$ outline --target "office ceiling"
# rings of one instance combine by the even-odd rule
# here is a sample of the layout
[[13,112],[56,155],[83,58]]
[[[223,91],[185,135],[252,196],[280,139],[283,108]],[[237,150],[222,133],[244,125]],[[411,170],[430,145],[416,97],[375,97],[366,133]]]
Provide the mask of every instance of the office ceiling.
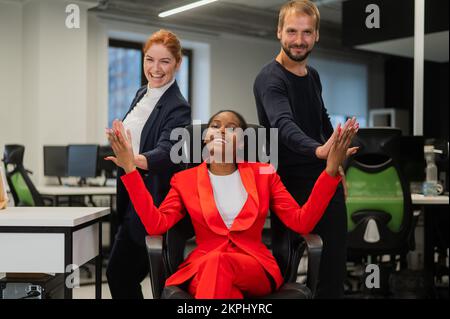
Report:
[[[277,18],[279,9],[287,0],[220,0],[207,5],[164,18],[157,17],[160,12],[193,2],[193,0],[85,0],[98,3],[98,6],[93,9],[99,16],[117,20],[134,22],[166,28],[172,28],[212,35],[227,33],[276,40],[276,32]],[[345,0],[313,0],[317,5],[321,14],[321,46],[342,49],[341,41],[342,25],[342,5]],[[413,56],[412,45],[412,38],[406,38],[364,45],[355,47],[362,50],[411,57]],[[448,31],[441,34],[426,36],[425,58],[432,61],[443,62],[448,62]]]
[[[181,27],[186,30],[212,34],[225,33],[230,33],[271,39],[275,39],[278,10],[286,0],[222,0],[165,18],[159,18],[158,14],[163,11],[171,9],[192,2],[192,0],[101,0],[95,10],[102,16],[113,18],[125,21],[132,21],[169,28],[174,26]],[[322,30],[328,30],[332,32],[340,29],[341,19],[341,7],[343,0],[315,0],[321,12]]]
[[[412,37],[398,39],[385,41],[361,45],[356,46],[355,48],[370,51],[410,58],[414,58],[414,38]],[[425,45],[424,54],[424,59],[430,61],[441,63],[449,62],[449,31],[443,31],[425,35],[424,41]]]

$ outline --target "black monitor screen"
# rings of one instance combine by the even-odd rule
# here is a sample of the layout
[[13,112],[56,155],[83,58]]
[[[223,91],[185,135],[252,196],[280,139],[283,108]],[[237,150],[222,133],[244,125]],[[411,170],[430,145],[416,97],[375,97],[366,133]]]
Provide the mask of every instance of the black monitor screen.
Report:
[[68,176],[79,177],[95,177],[97,168],[98,145],[88,144],[73,144],[68,146]]
[[409,182],[423,182],[425,179],[425,171],[426,163],[424,155],[424,138],[421,136],[401,136],[398,144],[399,148],[398,152],[399,156],[399,163],[403,173],[406,178]]
[[115,173],[117,169],[117,166],[111,161],[105,160],[105,157],[112,156],[114,156],[114,153],[110,145],[99,146],[98,160],[97,167],[98,171],[97,174],[100,175],[104,172],[106,178],[111,178],[115,176]]
[[43,146],[44,154],[44,175],[47,176],[59,177],[63,177],[67,176],[67,146]]

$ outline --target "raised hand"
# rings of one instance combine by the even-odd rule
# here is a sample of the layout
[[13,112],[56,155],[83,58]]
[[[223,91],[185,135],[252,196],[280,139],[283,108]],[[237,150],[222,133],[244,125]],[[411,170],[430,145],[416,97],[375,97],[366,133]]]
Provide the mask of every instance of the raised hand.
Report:
[[[316,149],[316,156],[320,159],[327,159],[329,152],[334,141],[338,133],[341,129],[340,123],[334,131],[332,135],[327,141],[324,145],[320,146]],[[356,118],[352,116],[352,118],[347,120],[344,125],[342,129],[345,130],[348,128],[352,128],[353,126],[357,131],[359,127],[359,123],[356,122]],[[358,147],[352,147],[347,149],[347,157],[356,153],[358,149]]]
[[[341,130],[338,124],[338,134],[335,134],[334,139],[330,148],[329,153],[327,159],[327,163],[326,170],[328,174],[335,177],[339,170],[339,166],[343,164],[348,155],[349,147],[353,138],[356,134],[358,130],[358,126],[346,126]],[[353,154],[357,152],[357,148],[354,148],[355,150]]]
[[125,134],[125,129],[122,122],[118,120],[114,120],[112,129],[106,129],[106,134],[115,155],[106,157],[105,160],[110,160],[114,162],[117,166],[121,167],[128,173],[136,169],[133,152],[131,140],[131,134],[128,129]]

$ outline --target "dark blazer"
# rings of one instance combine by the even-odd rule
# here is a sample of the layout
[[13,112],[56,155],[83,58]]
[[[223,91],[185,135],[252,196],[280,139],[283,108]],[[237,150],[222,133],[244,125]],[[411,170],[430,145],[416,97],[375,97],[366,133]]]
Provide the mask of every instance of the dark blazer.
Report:
[[[159,205],[167,194],[170,188],[170,181],[173,174],[180,170],[180,165],[172,163],[170,159],[170,149],[176,141],[170,141],[170,134],[173,128],[189,126],[191,120],[191,108],[189,104],[182,95],[176,81],[175,81],[160,98],[145,124],[141,134],[140,147],[139,154],[146,156],[149,170],[139,170],[147,189],[153,197],[156,204]],[[117,182],[117,208],[119,223],[126,227],[133,240],[140,245],[145,245],[145,237],[146,233],[144,227],[135,211],[125,188],[120,178],[124,173],[123,169],[119,168]],[[128,114],[147,92],[147,84],[138,90],[124,119]]]

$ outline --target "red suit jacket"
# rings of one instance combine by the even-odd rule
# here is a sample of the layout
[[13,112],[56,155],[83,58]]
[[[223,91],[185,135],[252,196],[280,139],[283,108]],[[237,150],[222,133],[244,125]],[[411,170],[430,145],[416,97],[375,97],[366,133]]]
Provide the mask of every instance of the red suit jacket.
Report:
[[226,227],[217,209],[205,161],[198,166],[175,174],[171,181],[171,189],[159,208],[154,206],[152,197],[148,192],[138,172],[134,171],[121,177],[133,203],[134,207],[147,231],[151,235],[163,234],[183,217],[186,212],[190,215],[196,235],[197,246],[180,266],[177,272],[167,279],[166,285],[178,285],[190,279],[197,273],[199,266],[212,251],[225,251],[228,245],[233,244],[249,255],[255,257],[263,267],[273,278],[278,289],[284,281],[275,259],[262,241],[262,231],[269,209],[278,216],[283,223],[293,230],[302,234],[309,233],[319,221],[335,192],[337,186],[341,180],[340,176],[332,177],[323,171],[316,182],[308,201],[301,208],[283,185],[278,175],[268,164],[243,162],[238,164],[238,169],[244,186],[248,194],[247,200],[230,229]]

